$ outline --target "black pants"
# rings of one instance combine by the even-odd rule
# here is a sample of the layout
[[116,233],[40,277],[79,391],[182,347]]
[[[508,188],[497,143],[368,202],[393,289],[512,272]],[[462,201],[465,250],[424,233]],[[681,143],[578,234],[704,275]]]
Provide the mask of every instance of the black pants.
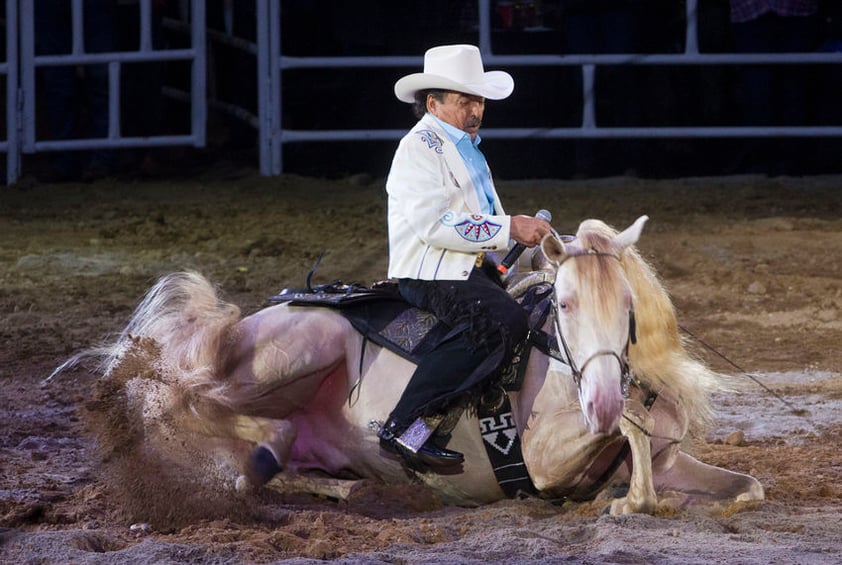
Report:
[[519,304],[482,270],[474,269],[467,281],[427,281],[401,278],[399,285],[400,294],[412,305],[430,311],[454,329],[453,336],[431,352],[421,361],[390,417],[399,424],[408,426],[416,417],[433,415],[483,392],[490,379],[498,373],[499,368],[511,360],[513,347],[525,339],[528,329],[528,318]]

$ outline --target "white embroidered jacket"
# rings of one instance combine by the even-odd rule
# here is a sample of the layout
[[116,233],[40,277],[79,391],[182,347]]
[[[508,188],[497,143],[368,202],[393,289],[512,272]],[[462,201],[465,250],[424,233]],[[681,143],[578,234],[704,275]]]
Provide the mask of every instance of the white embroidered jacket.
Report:
[[477,192],[461,156],[448,135],[432,118],[425,115],[399,143],[387,181],[390,259],[388,275],[392,278],[409,278],[429,280],[466,280],[474,266],[479,253],[504,250],[509,246],[511,217],[504,214],[498,195],[494,189],[494,215],[482,214]]

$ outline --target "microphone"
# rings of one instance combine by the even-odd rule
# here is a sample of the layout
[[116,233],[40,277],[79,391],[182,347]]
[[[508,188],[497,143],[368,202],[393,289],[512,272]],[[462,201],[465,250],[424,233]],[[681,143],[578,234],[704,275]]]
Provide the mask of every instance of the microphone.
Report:
[[[511,267],[518,259],[527,247],[521,243],[516,243],[497,267],[498,271],[502,274],[505,275]],[[535,213],[535,218],[550,222],[552,218],[551,214],[548,210],[542,209]]]

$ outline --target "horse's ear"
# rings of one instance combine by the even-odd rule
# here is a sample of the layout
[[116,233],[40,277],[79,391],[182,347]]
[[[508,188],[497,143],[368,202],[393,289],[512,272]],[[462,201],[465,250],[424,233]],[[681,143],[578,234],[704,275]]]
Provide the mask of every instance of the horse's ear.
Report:
[[541,249],[545,257],[556,265],[560,264],[566,255],[564,243],[552,232],[544,236],[541,243]]
[[630,227],[616,235],[613,240],[613,244],[617,251],[619,252],[633,245],[638,241],[645,223],[649,219],[647,215],[643,215],[638,218]]

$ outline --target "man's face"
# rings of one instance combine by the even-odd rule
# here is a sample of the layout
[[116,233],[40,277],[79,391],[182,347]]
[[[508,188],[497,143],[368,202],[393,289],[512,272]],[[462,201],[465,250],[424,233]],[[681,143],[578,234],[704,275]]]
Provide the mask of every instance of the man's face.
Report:
[[475,139],[480,128],[484,111],[485,101],[483,97],[455,92],[445,92],[443,101],[436,100],[431,94],[427,99],[427,110],[441,120],[453,126],[470,134],[472,140]]

